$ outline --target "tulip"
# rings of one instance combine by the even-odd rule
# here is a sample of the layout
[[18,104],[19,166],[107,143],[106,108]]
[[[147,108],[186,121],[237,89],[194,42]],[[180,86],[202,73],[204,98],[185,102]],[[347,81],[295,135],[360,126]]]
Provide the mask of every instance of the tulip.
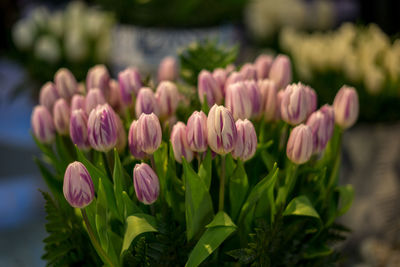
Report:
[[290,83],[292,79],[291,64],[290,59],[285,55],[278,55],[272,64],[269,74],[269,78],[273,80],[276,84],[278,89],[284,88]]
[[308,116],[316,110],[317,106],[317,95],[315,91],[311,87],[307,86],[305,86],[306,91],[307,95],[307,116]]
[[156,92],[156,97],[158,101],[159,108],[161,117],[166,118],[171,116],[174,115],[178,105],[179,99],[179,93],[177,88],[175,84],[169,81],[162,81],[158,86]]
[[313,140],[313,153],[318,153],[322,152],[325,148],[329,140],[332,135],[332,132],[328,132],[329,130],[329,123],[328,118],[324,113],[320,111],[315,111],[317,112],[312,113],[308,119],[307,124],[310,128],[312,132]]
[[333,107],[327,104],[326,104],[320,108],[320,110],[326,117],[327,123],[326,128],[327,126],[327,132],[331,134],[329,135],[328,139],[330,139],[332,137],[334,129],[335,122],[335,118],[334,111]]
[[136,95],[139,91],[139,90],[142,86],[142,83],[140,74],[136,68],[131,67],[126,69],[118,74],[118,78],[120,89],[122,100],[125,105],[130,105],[132,102],[132,94]]
[[104,65],[96,65],[89,70],[86,79],[86,88],[88,92],[93,89],[96,88],[100,89],[105,99],[108,99],[109,95],[109,83],[110,77],[109,73],[107,69]]
[[254,65],[250,63],[245,63],[240,70],[240,72],[245,80],[257,80],[257,71]]
[[40,91],[39,101],[40,105],[44,106],[51,112],[53,109],[54,104],[59,97],[55,84],[51,82],[46,82],[42,87]]
[[231,152],[234,148],[237,138],[237,131],[235,123],[232,114],[228,109],[223,106],[219,106],[215,104],[209,112],[207,120],[207,138],[209,145],[213,151],[219,154],[224,155]]
[[279,90],[281,91],[278,91],[276,100],[277,102],[276,106],[275,119],[277,121],[281,119],[282,119],[281,112],[281,105],[283,97],[285,93],[285,91],[283,90]]
[[227,77],[227,71],[225,69],[221,68],[218,68],[213,71],[212,75],[217,83],[220,89],[223,94],[225,93],[225,84]]
[[247,80],[249,81],[245,81],[244,84],[247,90],[247,93],[250,95],[252,111],[252,116],[258,116],[261,111],[262,107],[262,100],[260,92],[260,90],[256,81],[252,80]]
[[113,79],[110,79],[109,86],[110,90],[109,103],[113,109],[117,111],[121,109],[122,107],[122,101],[120,87],[117,81]]
[[85,109],[87,114],[90,114],[93,109],[94,109],[99,105],[107,104],[104,96],[101,90],[96,88],[92,88],[88,93],[85,100]]
[[139,118],[139,117],[142,113],[147,114],[156,113],[154,114],[159,115],[159,105],[158,103],[155,95],[151,89],[147,87],[142,87],[144,88],[141,88],[137,96],[135,107],[136,117]]
[[119,152],[121,152],[125,149],[127,142],[127,138],[125,129],[121,119],[120,118],[116,113],[115,117],[115,121],[117,126],[117,140],[116,147]]
[[335,121],[337,125],[339,125],[342,129],[346,129],[352,126],[356,121],[358,117],[359,111],[359,104],[358,95],[356,91],[353,87],[343,86],[338,92],[335,97],[333,105],[335,117]]
[[232,72],[228,77],[225,83],[225,92],[226,90],[229,86],[229,85],[242,81],[244,81],[244,77],[241,73],[237,72]]
[[162,132],[159,120],[157,116],[153,113],[149,114],[142,113],[138,119],[137,128],[137,138],[140,146],[142,150],[148,154],[154,153],[159,147],[161,143],[162,136]]
[[54,105],[53,112],[53,116],[54,122],[53,120],[56,129],[59,134],[63,135],[67,135],[69,131],[70,111],[70,109],[66,100],[61,98],[62,99],[58,99]]
[[71,111],[79,109],[86,111],[86,104],[85,96],[77,94],[76,94],[72,97],[71,102],[71,108],[70,106]]
[[266,79],[264,80],[260,80],[258,84],[259,84],[259,89],[261,97],[260,97],[262,104],[262,109],[264,112],[264,117],[265,121],[271,121],[275,119],[276,117],[278,103],[277,102],[277,89],[274,82],[272,80]]
[[54,140],[55,136],[55,129],[52,117],[50,113],[45,106],[40,105],[35,107],[32,113],[31,119],[31,123],[34,135],[41,142],[47,144],[49,144]]
[[185,124],[181,122],[177,122],[174,126],[172,130],[170,140],[172,145],[175,158],[177,162],[182,163],[182,157],[183,157],[189,162],[191,162],[193,158],[193,153],[188,144],[187,139],[187,128]]
[[195,111],[189,118],[187,124],[187,141],[189,146],[192,151],[199,152],[205,152],[207,149],[207,117],[204,112],[200,111],[201,112]]
[[113,110],[108,104],[103,104],[105,105],[100,105],[93,109],[90,114],[88,120],[88,137],[90,145],[97,151],[106,152],[115,147],[117,140],[117,127],[115,119],[116,115]]
[[258,56],[254,64],[257,71],[257,77],[260,81],[261,80],[268,78],[271,66],[272,66],[273,61],[273,57],[269,55],[261,54],[263,55]]
[[308,95],[304,85],[300,83],[294,84],[287,86],[282,97],[281,108],[281,116],[284,121],[292,125],[296,125],[304,121],[308,115],[309,109],[308,105],[309,103],[309,95]]
[[173,81],[177,80],[178,76],[178,68],[176,59],[173,57],[165,57],[161,62],[159,66],[158,73],[158,80],[159,82],[164,81]]
[[254,126],[249,120],[245,119],[246,120],[240,120],[236,121],[237,134],[238,136],[232,155],[235,159],[239,158],[243,161],[247,161],[253,157],[256,151],[257,145],[257,137]]
[[252,97],[249,93],[243,82],[239,82],[229,86],[226,91],[225,106],[230,110],[232,114],[235,119],[243,119],[250,118],[252,114],[253,110],[252,105]]
[[90,148],[90,144],[88,139],[88,135],[87,122],[88,121],[86,113],[83,109],[75,109],[77,110],[72,110],[71,115],[69,129],[70,136],[73,143],[74,144],[80,149],[84,150],[88,150]]
[[143,151],[142,150],[139,143],[137,132],[137,120],[133,120],[131,124],[128,135],[128,142],[130,151],[133,156],[137,159],[143,159],[146,157],[146,153]]
[[303,164],[309,160],[313,152],[313,137],[311,129],[308,125],[300,124],[291,131],[287,145],[286,152],[288,158],[293,162],[297,164]]
[[149,165],[145,163],[140,164],[136,164],[133,171],[133,181],[136,195],[138,200],[143,203],[147,205],[154,203],[158,199],[160,187],[159,182],[157,175],[154,171]]
[[222,102],[223,97],[223,93],[219,87],[216,81],[213,77],[211,73],[205,70],[203,70],[199,73],[198,80],[198,93],[201,104],[204,100],[204,95],[206,95],[208,106],[212,106],[216,103],[218,104]]
[[233,70],[234,72],[236,68],[234,64],[230,64],[226,66],[225,69],[228,74],[233,72]]
[[71,206],[77,208],[83,208],[87,206],[91,203],[94,198],[95,193],[93,183],[91,177],[86,168],[81,162],[76,161],[69,164],[65,172],[63,186],[63,192],[66,199]]
[[69,70],[65,68],[60,68],[56,73],[54,77],[55,84],[58,92],[59,96],[68,100],[77,92],[77,82],[74,76]]

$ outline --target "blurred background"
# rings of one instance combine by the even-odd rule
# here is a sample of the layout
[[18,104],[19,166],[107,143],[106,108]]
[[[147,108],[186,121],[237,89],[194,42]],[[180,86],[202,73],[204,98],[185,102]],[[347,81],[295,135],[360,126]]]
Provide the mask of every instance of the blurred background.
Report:
[[197,41],[214,40],[227,47],[239,46],[237,65],[253,60],[261,53],[286,53],[292,60],[294,81],[303,81],[317,90],[320,103],[332,103],[335,94],[342,84],[356,86],[360,97],[360,118],[358,124],[344,135],[341,182],[353,184],[356,194],[352,208],[341,220],[353,231],[342,248],[344,257],[343,266],[400,266],[400,39],[399,0],[393,0],[169,0],[99,0],[77,1],[55,0],[0,0],[0,128],[0,266],[45,266],[42,260],[45,216],[42,197],[39,190],[47,190],[32,159],[39,154],[30,134],[30,116],[32,108],[37,102],[39,89],[46,81],[53,80],[54,73],[61,67],[68,67],[80,82],[84,80],[89,67],[101,63],[106,65],[115,78],[119,70],[131,65],[138,67],[145,74],[155,74],[159,62],[166,56],[177,56],[183,49]]

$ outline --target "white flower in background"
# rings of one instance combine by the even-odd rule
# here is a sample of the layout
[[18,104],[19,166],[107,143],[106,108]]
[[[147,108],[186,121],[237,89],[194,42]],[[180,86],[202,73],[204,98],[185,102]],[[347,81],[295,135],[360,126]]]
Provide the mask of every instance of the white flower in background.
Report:
[[87,56],[89,47],[88,46],[88,42],[83,31],[76,27],[77,28],[70,28],[65,34],[65,41],[64,43],[65,47],[65,51],[67,59],[73,62],[80,62],[84,60]]
[[47,23],[49,16],[49,12],[47,8],[43,6],[36,8],[30,13],[30,14],[32,22],[40,29],[45,28],[48,26]]
[[365,87],[369,93],[375,95],[381,92],[385,81],[385,77],[381,69],[378,68],[371,65],[367,70],[366,68],[364,75],[364,79]]
[[103,33],[104,29],[108,29],[109,27],[109,19],[107,16],[103,15],[103,13],[97,10],[93,9],[88,11],[83,19],[84,19],[84,24],[86,28],[86,33],[93,38],[97,38]]
[[33,44],[35,32],[36,31],[35,26],[32,22],[26,19],[25,19],[19,21],[13,26],[12,33],[12,37],[15,44],[19,49],[24,50],[31,48]]
[[314,23],[309,27],[316,29],[323,30],[331,28],[334,23],[335,15],[334,11],[335,9],[334,5],[331,1],[325,0],[321,0],[319,1],[315,1],[311,8],[312,8],[312,13],[315,15],[310,17],[310,19]]
[[54,34],[58,37],[62,37],[62,36],[64,29],[64,17],[62,13],[60,12],[56,12],[50,16],[48,21],[48,25],[50,32]]
[[95,54],[96,59],[102,62],[106,61],[110,54],[111,50],[111,34],[109,33],[104,33],[98,38],[98,42],[96,43]]
[[36,57],[40,59],[49,63],[54,63],[59,62],[61,54],[60,47],[57,41],[54,37],[49,35],[45,35],[45,36],[40,37],[35,44],[34,51]]

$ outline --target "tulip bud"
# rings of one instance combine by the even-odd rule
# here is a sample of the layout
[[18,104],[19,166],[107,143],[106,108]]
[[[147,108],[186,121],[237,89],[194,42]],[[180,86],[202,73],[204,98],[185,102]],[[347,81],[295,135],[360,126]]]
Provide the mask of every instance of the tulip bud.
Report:
[[113,79],[110,79],[109,85],[110,91],[109,102],[111,106],[114,110],[118,111],[121,109],[122,105],[122,101],[120,89],[119,85],[117,81]]
[[252,116],[255,117],[259,115],[261,111],[262,105],[262,100],[259,88],[257,83],[253,80],[249,80],[244,82],[248,95],[249,94],[251,101],[252,112]]
[[320,108],[320,111],[325,115],[327,123],[326,125],[328,134],[328,138],[329,140],[332,136],[334,131],[335,119],[334,111],[333,107],[327,104],[326,104]]
[[308,161],[312,155],[313,149],[313,137],[311,129],[308,125],[300,124],[291,131],[287,145],[286,153],[288,158],[293,162],[297,164],[302,164]]
[[309,107],[307,106],[309,103],[309,95],[308,95],[304,85],[300,83],[294,84],[287,86],[282,97],[281,108],[281,116],[284,121],[292,125],[296,125],[304,121],[308,115]]
[[343,86],[338,92],[335,97],[333,105],[335,117],[335,121],[337,125],[344,129],[351,127],[356,121],[358,117],[359,111],[359,104],[358,95],[356,91],[353,87]]
[[66,199],[71,206],[77,208],[83,208],[87,206],[91,203],[94,198],[95,193],[93,183],[91,177],[86,168],[82,163],[76,161],[69,164],[65,172],[64,179],[63,188],[63,192]]
[[227,77],[227,72],[226,70],[221,68],[218,68],[213,71],[212,75],[217,83],[221,91],[222,93],[223,91],[223,96],[225,93],[225,84]]
[[223,94],[216,81],[213,77],[211,73],[205,70],[203,70],[199,73],[198,80],[198,92],[199,98],[201,103],[203,103],[204,97],[204,95],[206,95],[208,106],[212,106],[216,103],[218,104],[222,102],[223,96]]
[[179,99],[179,93],[177,88],[175,84],[169,81],[162,81],[158,86],[156,92],[156,98],[157,98],[160,111],[160,115],[165,118],[174,115],[178,105]]
[[54,105],[53,112],[53,116],[54,122],[53,120],[56,129],[59,134],[63,135],[67,135],[69,131],[70,111],[70,109],[66,100],[61,98],[62,99],[58,99]]
[[317,95],[315,91],[311,87],[307,86],[305,86],[306,91],[307,95],[307,116],[308,116],[316,110],[317,106]]
[[244,77],[241,73],[237,72],[232,72],[228,77],[225,83],[225,92],[226,90],[229,86],[229,85],[239,82],[244,81]]
[[313,153],[318,153],[322,152],[325,148],[332,134],[328,132],[329,128],[328,124],[329,124],[328,118],[324,113],[320,111],[315,111],[317,112],[312,113],[308,119],[307,124],[310,128],[312,132],[313,140]]
[[246,161],[253,157],[256,151],[257,145],[257,137],[254,126],[249,120],[245,119],[246,120],[240,120],[236,121],[237,134],[238,136],[232,155],[235,159],[239,158],[243,161]]
[[223,106],[214,105],[209,112],[207,120],[207,138],[210,148],[215,152],[222,155],[229,153],[233,150],[237,139],[237,131],[235,123],[232,114],[228,109]]
[[97,65],[93,67],[88,71],[88,72],[86,80],[86,88],[88,92],[93,89],[96,88],[100,89],[105,99],[108,99],[109,95],[109,83],[110,77],[109,73],[107,69],[104,65]]
[[72,97],[71,102],[71,111],[79,109],[86,110],[86,104],[85,96],[77,94],[76,94]]
[[285,91],[284,90],[280,90],[279,92],[278,90],[277,97],[277,103],[276,107],[275,120],[277,121],[281,119],[282,119],[281,112],[281,105],[283,97],[285,93]]
[[272,80],[266,79],[264,80],[260,80],[259,83],[260,94],[261,96],[260,98],[262,102],[262,109],[264,112],[264,117],[265,121],[271,121],[275,119],[276,118],[277,102],[277,89],[274,82]]
[[40,91],[39,101],[40,105],[44,106],[51,112],[53,109],[54,104],[59,97],[56,87],[53,82],[46,82],[42,87]]
[[207,117],[204,112],[200,111],[201,112],[195,111],[189,118],[187,124],[187,139],[190,149],[196,152],[203,152],[207,150]]
[[117,127],[117,140],[116,147],[118,151],[118,152],[122,152],[125,148],[127,143],[127,138],[125,129],[121,119],[120,118],[116,113],[115,118],[116,123]]
[[257,71],[254,65],[250,63],[245,63],[240,70],[240,72],[245,80],[257,80]]
[[105,105],[100,105],[93,109],[90,114],[88,120],[88,137],[90,145],[97,151],[106,152],[115,147],[117,140],[117,126],[115,120],[116,115],[112,109],[108,104],[103,104]]
[[137,138],[140,146],[142,150],[148,154],[154,153],[159,147],[161,143],[162,136],[162,132],[159,120],[157,116],[153,113],[149,114],[142,113],[138,119],[137,128]]
[[128,135],[128,139],[129,147],[131,154],[137,159],[143,159],[146,157],[146,153],[143,151],[142,150],[139,143],[137,132],[137,125],[138,121],[134,120],[131,124]]
[[94,109],[99,105],[107,104],[104,96],[101,90],[96,88],[92,88],[88,93],[86,97],[85,102],[86,113],[89,114],[90,114],[93,109]]
[[139,118],[139,117],[142,113],[147,114],[155,113],[158,117],[159,113],[159,105],[158,103],[155,95],[151,89],[147,87],[142,87],[144,88],[141,88],[137,96],[135,107],[136,117]]
[[149,205],[153,203],[158,199],[160,187],[158,177],[154,171],[149,165],[145,163],[136,164],[133,171],[133,181],[136,195],[138,200],[144,204]]
[[273,61],[273,57],[269,55],[261,54],[263,55],[258,56],[254,64],[257,71],[257,77],[260,81],[261,80],[268,78],[269,76],[270,69],[272,65]]
[[191,162],[193,158],[193,153],[188,144],[187,139],[187,128],[185,124],[181,122],[177,122],[179,123],[175,124],[172,130],[170,139],[172,144],[174,155],[177,162],[182,163],[182,157],[183,157],[189,162]]
[[60,68],[56,73],[54,79],[55,83],[59,96],[68,100],[77,92],[77,82],[74,76],[69,70],[65,68]]
[[45,106],[40,105],[35,107],[32,113],[31,120],[32,129],[35,136],[40,142],[44,143],[49,144],[54,140],[55,136],[55,130],[53,122],[53,119],[50,113]]
[[234,64],[230,64],[226,66],[225,69],[228,74],[233,72],[233,70],[234,72],[236,68]]
[[72,110],[71,115],[69,129],[70,136],[73,143],[74,144],[80,149],[84,150],[88,150],[90,148],[89,139],[88,141],[87,117],[86,112],[82,109],[75,109],[77,110]]
[[290,83],[292,79],[291,64],[290,59],[285,55],[278,55],[272,64],[269,74],[269,78],[273,80],[276,84],[278,89],[284,88]]
[[178,76],[178,68],[176,59],[173,57],[165,57],[161,62],[159,66],[158,73],[158,80],[159,82],[164,81],[173,81],[177,80]]
[[229,86],[226,91],[225,105],[230,111],[235,119],[243,119],[250,118],[252,114],[252,101],[251,96],[248,92],[243,82],[239,82]]
[[118,77],[119,85],[120,87],[122,100],[125,105],[130,105],[132,102],[132,94],[136,95],[139,91],[142,86],[142,83],[140,75],[137,69],[132,67],[130,67],[119,73]]

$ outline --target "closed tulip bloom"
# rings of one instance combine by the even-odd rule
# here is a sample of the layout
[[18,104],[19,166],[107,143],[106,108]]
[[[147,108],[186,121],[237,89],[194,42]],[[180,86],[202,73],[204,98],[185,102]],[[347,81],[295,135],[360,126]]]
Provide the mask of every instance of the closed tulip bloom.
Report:
[[62,135],[67,135],[69,132],[70,113],[70,109],[65,99],[58,99],[54,105],[53,112],[54,125],[58,133]]
[[92,110],[96,108],[99,105],[107,104],[104,96],[101,90],[97,88],[93,88],[95,89],[91,89],[88,93],[85,100],[85,106],[87,114],[90,114]]
[[269,55],[261,54],[263,55],[258,56],[254,64],[257,71],[257,77],[260,81],[261,80],[268,78],[269,76],[270,69],[272,65],[273,61],[273,57]]
[[141,88],[137,96],[135,107],[136,117],[139,118],[139,117],[142,113],[147,114],[155,113],[158,117],[159,113],[159,106],[158,102],[154,93],[151,89],[147,87],[142,87],[144,88]]
[[154,113],[148,114],[142,113],[138,119],[137,128],[137,137],[139,144],[141,148],[145,153],[150,154],[154,153],[159,147],[161,143],[162,137],[162,132],[160,123],[158,117]]
[[239,82],[229,86],[226,91],[225,106],[229,109],[233,116],[235,120],[239,119],[243,119],[250,118],[252,114],[253,110],[252,101],[252,97],[249,93],[244,83],[243,82]]
[[51,144],[55,137],[55,129],[52,116],[48,110],[45,106],[39,105],[34,108],[32,114],[31,119],[31,123],[34,135],[41,142],[47,144]]
[[273,62],[269,73],[269,78],[273,80],[276,84],[278,88],[279,89],[284,88],[290,83],[292,79],[291,64],[290,59],[285,55],[278,55]]
[[86,113],[83,109],[75,109],[77,110],[72,110],[71,115],[69,129],[70,136],[72,141],[79,149],[83,150],[87,150],[90,148],[90,144],[88,139],[88,135],[87,122],[88,121]]
[[91,147],[98,151],[106,152],[116,146],[117,138],[117,127],[115,119],[116,115],[113,110],[108,104],[103,104],[105,105],[100,105],[93,109],[90,114],[88,120],[88,137]]
[[260,98],[262,102],[262,109],[264,112],[264,117],[265,121],[271,121],[275,119],[276,117],[277,105],[278,107],[277,98],[277,89],[274,82],[273,81],[268,79],[264,79],[259,81],[259,89],[261,97]]
[[234,64],[230,64],[226,66],[225,69],[226,70],[228,74],[233,72],[234,70],[235,72],[236,66]]
[[225,83],[225,92],[226,90],[229,86],[229,85],[239,82],[244,81],[244,77],[241,73],[237,72],[232,72],[228,77]]
[[281,119],[282,119],[281,112],[281,105],[283,97],[285,93],[285,91],[284,90],[280,90],[279,92],[278,90],[277,97],[277,103],[275,115],[275,120],[277,121]]
[[57,90],[55,84],[51,82],[46,82],[42,87],[40,91],[39,101],[40,105],[44,106],[51,112],[52,112],[54,104],[59,97],[58,91]]
[[162,81],[158,86],[156,90],[156,99],[157,97],[160,112],[160,116],[164,118],[169,117],[175,114],[179,101],[179,93],[177,88],[175,84],[169,81]]
[[307,121],[307,125],[311,128],[313,139],[313,153],[318,153],[322,152],[325,148],[329,140],[332,135],[332,133],[328,132],[330,130],[328,125],[329,123],[328,118],[324,113],[320,111],[315,111],[317,112],[312,113],[308,119]]
[[346,129],[354,125],[358,117],[359,111],[359,104],[358,95],[356,91],[353,87],[343,86],[338,92],[335,97],[333,105],[335,117],[335,121],[337,125],[341,127],[342,129]]
[[287,145],[286,152],[288,158],[293,162],[297,164],[303,164],[309,160],[313,152],[313,137],[311,129],[308,125],[300,124],[291,131]]
[[56,73],[54,77],[55,84],[59,95],[67,100],[70,100],[73,95],[77,92],[77,87],[78,85],[76,80],[74,76],[69,70],[65,68],[60,68]]
[[237,139],[237,131],[235,123],[232,114],[228,109],[223,106],[214,105],[209,112],[207,120],[207,138],[210,148],[215,152],[222,155],[229,153],[233,150]]
[[252,112],[252,116],[255,117],[259,115],[261,111],[262,107],[262,100],[259,87],[256,81],[252,80],[247,80],[249,81],[245,81],[244,84],[251,99]]
[[320,111],[325,115],[327,122],[326,126],[327,128],[327,132],[330,134],[328,138],[329,140],[332,136],[334,131],[335,119],[334,111],[333,107],[327,104],[326,104],[320,108]]
[[223,96],[225,93],[225,84],[228,74],[228,73],[225,69],[221,68],[218,68],[213,71],[212,75],[217,83],[221,91],[222,93],[223,91]]
[[304,85],[300,83],[294,84],[287,86],[282,97],[281,108],[281,116],[284,121],[292,125],[296,125],[304,121],[307,117],[309,110],[308,103],[309,105],[309,95],[308,95]]
[[71,102],[71,108],[70,106],[71,111],[79,109],[85,110],[86,112],[86,106],[85,101],[86,103],[85,96],[77,94],[76,94],[72,97]]
[[202,152],[206,151],[208,146],[207,139],[207,117],[204,112],[200,111],[201,112],[195,111],[189,118],[187,124],[187,138],[188,144],[191,150],[197,152]]
[[127,143],[127,138],[125,128],[120,118],[116,113],[115,118],[115,119],[117,127],[117,140],[116,147],[118,151],[118,152],[122,152],[125,148]]
[[146,153],[142,150],[140,145],[139,142],[137,132],[137,125],[138,121],[137,120],[133,120],[131,124],[128,135],[128,142],[130,151],[133,156],[137,159],[143,159],[146,157]]
[[185,124],[181,122],[177,122],[174,126],[172,130],[170,140],[172,145],[175,158],[177,162],[182,163],[182,157],[183,157],[189,162],[191,162],[193,158],[193,153],[188,144],[187,139],[187,128]]
[[138,200],[143,203],[147,205],[154,203],[157,199],[159,195],[160,186],[157,174],[154,171],[149,165],[145,163],[136,164],[133,171],[133,181],[136,195]]
[[306,91],[307,95],[307,108],[308,106],[307,116],[308,116],[315,111],[316,111],[317,107],[317,95],[315,91],[315,90],[308,86],[305,86]]
[[199,73],[198,80],[198,93],[200,102],[203,103],[204,97],[205,94],[206,96],[208,106],[211,106],[215,104],[220,104],[222,101],[223,97],[223,93],[218,84],[214,78],[211,73],[205,70],[203,70]]
[[244,80],[257,80],[257,71],[254,65],[250,63],[245,63],[240,70],[240,72],[243,76]]
[[176,59],[173,57],[165,57],[161,62],[158,69],[158,80],[159,82],[164,81],[173,81],[177,80],[178,76],[178,68]]
[[142,86],[142,83],[140,74],[136,68],[131,67],[126,69],[118,74],[118,79],[121,92],[121,96],[122,100],[125,105],[130,105],[132,102],[132,96],[137,94]]
[[86,79],[86,88],[88,92],[91,90],[96,88],[101,90],[101,91],[106,99],[108,99],[109,95],[109,85],[110,77],[109,73],[107,69],[104,65],[100,64],[91,68],[88,72]]
[[69,164],[65,172],[63,186],[63,192],[66,199],[71,206],[77,208],[83,208],[87,206],[91,203],[94,198],[95,192],[93,183],[90,175],[85,166],[80,162],[76,161]]
[[121,110],[122,106],[122,99],[119,85],[117,81],[113,79],[111,79],[109,83],[110,92],[109,101],[108,101],[111,106],[114,110],[119,111]]
[[247,161],[253,157],[256,151],[257,145],[257,137],[254,126],[249,120],[245,119],[246,120],[237,120],[236,123],[237,133],[238,137],[233,151],[232,150],[232,155],[235,159],[239,158],[243,161]]

